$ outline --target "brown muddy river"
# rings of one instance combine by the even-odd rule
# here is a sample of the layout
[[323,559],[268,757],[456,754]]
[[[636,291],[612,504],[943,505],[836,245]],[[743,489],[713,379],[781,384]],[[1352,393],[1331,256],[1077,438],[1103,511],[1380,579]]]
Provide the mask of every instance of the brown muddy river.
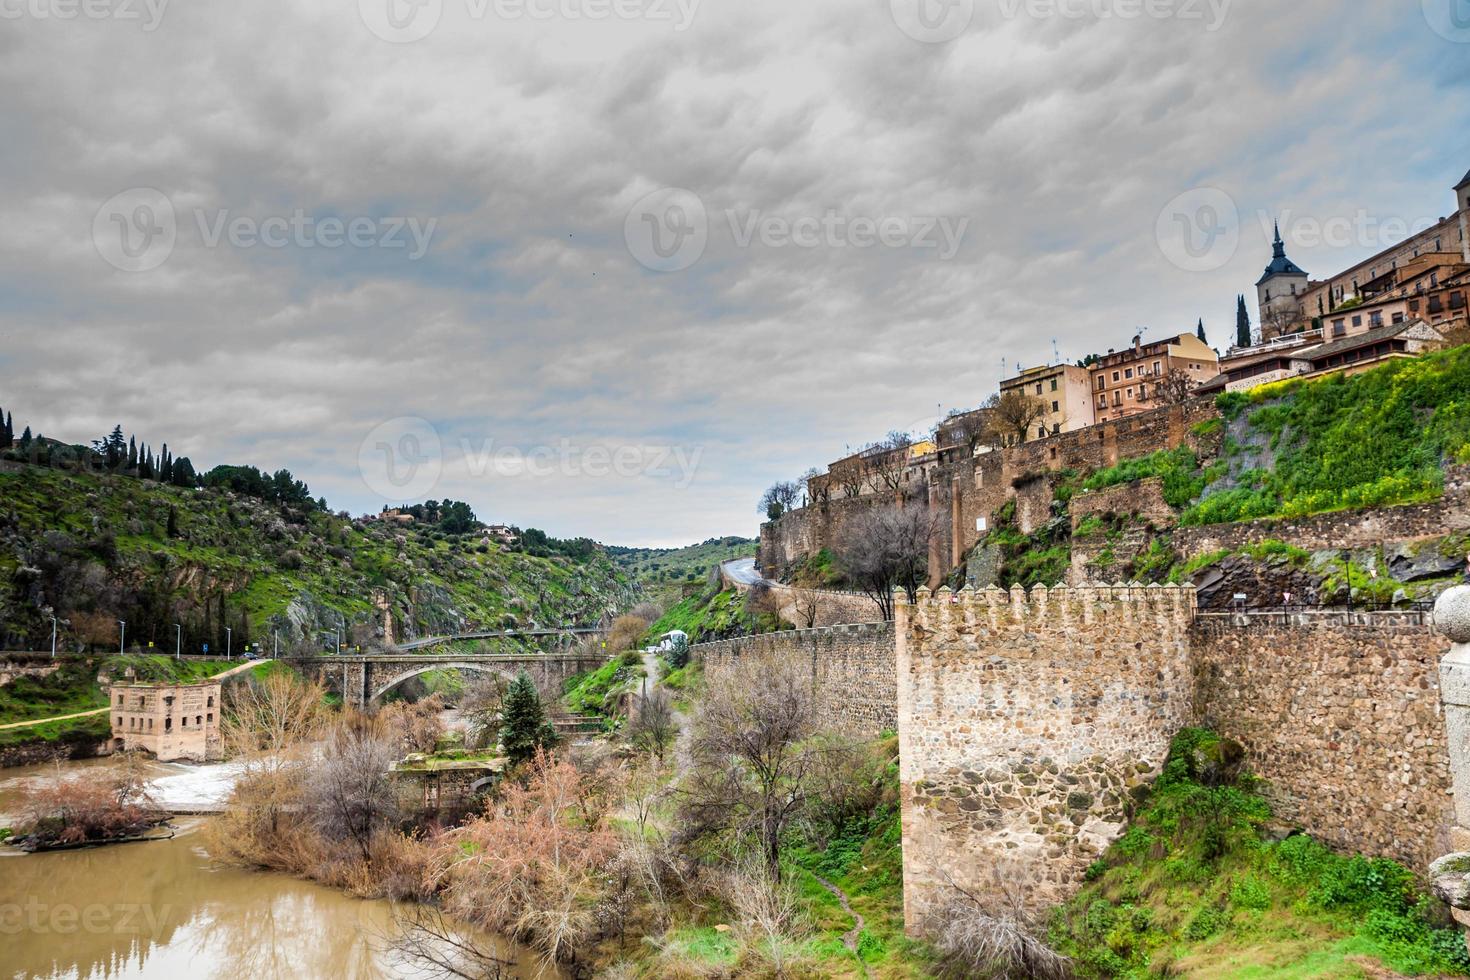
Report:
[[[208,817],[175,818],[178,834],[172,840],[30,855],[0,845],[0,978],[157,978],[171,980],[259,978],[342,978],[362,979],[430,976],[390,948],[396,930],[389,902],[356,900],[334,890],[279,874],[244,871],[214,864],[204,850],[199,831]],[[21,781],[54,778],[54,766],[0,770],[0,827]],[[161,778],[216,783],[220,777],[210,769],[156,764]],[[499,942],[499,955],[516,958],[516,977],[551,977],[534,970],[530,953]],[[68,764],[63,771],[70,776],[110,764],[105,760]]]

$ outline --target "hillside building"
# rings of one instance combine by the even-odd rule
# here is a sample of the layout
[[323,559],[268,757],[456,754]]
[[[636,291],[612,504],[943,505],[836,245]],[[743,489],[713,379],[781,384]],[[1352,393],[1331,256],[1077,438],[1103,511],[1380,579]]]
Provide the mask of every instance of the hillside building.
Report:
[[1087,427],[1094,423],[1092,400],[1090,396],[1090,374],[1087,368],[1066,365],[1055,365],[1031,368],[1001,383],[1000,388],[1002,395],[1014,391],[1040,402],[1046,410],[1045,414],[1034,423],[1034,438],[1043,438]]
[[1262,339],[1267,341],[1314,326],[1330,331],[1338,330],[1340,339],[1418,317],[1443,331],[1466,321],[1466,277],[1470,272],[1470,172],[1455,186],[1456,211],[1419,232],[1328,279],[1315,282],[1288,258],[1278,226],[1271,260],[1257,286]]
[[1120,352],[1111,351],[1090,367],[1094,423],[1113,421],[1161,407],[1157,386],[1170,372],[1182,372],[1196,387],[1219,375],[1219,356],[1193,333],[1184,334],[1147,344],[1135,337],[1133,346]]

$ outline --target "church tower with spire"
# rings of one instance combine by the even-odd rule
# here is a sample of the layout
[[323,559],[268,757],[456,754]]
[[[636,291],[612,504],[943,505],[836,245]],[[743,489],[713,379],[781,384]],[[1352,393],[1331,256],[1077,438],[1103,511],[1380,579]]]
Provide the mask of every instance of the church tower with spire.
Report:
[[1257,284],[1259,313],[1262,339],[1268,340],[1288,332],[1304,318],[1302,299],[1307,290],[1309,275],[1287,257],[1278,222],[1275,228],[1272,260]]

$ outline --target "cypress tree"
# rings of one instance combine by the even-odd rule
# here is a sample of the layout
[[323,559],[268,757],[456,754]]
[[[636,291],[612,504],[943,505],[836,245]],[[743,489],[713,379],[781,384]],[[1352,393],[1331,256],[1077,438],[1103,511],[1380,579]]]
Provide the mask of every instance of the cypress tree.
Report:
[[20,447],[23,451],[29,448],[29,446],[33,438],[31,430],[29,426],[26,426],[23,432],[20,443]]
[[138,459],[137,447],[134,437],[130,436],[128,441],[127,462],[127,470],[133,470],[137,469]]
[[175,507],[170,507],[168,515],[166,532],[168,538],[173,539],[178,537],[177,513]]
[[1243,348],[1251,346],[1252,332],[1251,322],[1243,293],[1242,294],[1238,296],[1236,346]]
[[14,443],[13,420],[9,415],[0,410],[0,449],[7,449],[12,447]]
[[172,482],[172,460],[168,449],[167,444],[163,444],[160,461],[160,466],[158,478],[162,483],[168,484]]
[[500,738],[503,750],[514,765],[534,756],[537,749],[553,747],[557,741],[555,729],[547,720],[540,696],[528,675],[522,670],[507,689],[502,704],[502,724]]

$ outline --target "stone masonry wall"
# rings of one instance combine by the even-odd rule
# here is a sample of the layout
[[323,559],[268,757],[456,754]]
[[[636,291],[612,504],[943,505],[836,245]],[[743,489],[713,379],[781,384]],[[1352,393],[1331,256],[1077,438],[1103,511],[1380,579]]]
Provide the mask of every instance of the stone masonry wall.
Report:
[[1445,493],[1440,500],[1423,504],[1352,511],[1337,511],[1299,519],[1273,520],[1179,528],[1173,533],[1173,545],[1186,559],[1219,551],[1233,551],[1268,540],[1284,541],[1308,550],[1369,547],[1388,542],[1421,540],[1470,529],[1470,465],[1452,465],[1445,468]]
[[870,623],[766,634],[692,646],[692,656],[702,661],[707,676],[715,676],[742,657],[771,655],[799,663],[809,672],[816,693],[818,719],[824,724],[857,736],[870,737],[895,729],[898,725],[893,623]]
[[1186,631],[1195,609],[1192,587],[1033,589],[921,592],[917,605],[899,605],[896,632],[906,924],[911,932],[922,930],[928,916],[949,899],[951,882],[981,893],[991,888],[997,874],[1020,884],[1027,900],[1039,908],[1067,897],[1081,873],[1122,830],[1127,791],[1158,772],[1172,735],[1190,720],[1192,686]]
[[1202,614],[1190,631],[1195,677],[1195,719],[1244,744],[1253,771],[1270,782],[1272,802],[1280,820],[1298,825],[1338,849],[1392,857],[1418,869],[1449,849],[1448,831],[1453,821],[1448,746],[1440,707],[1438,665],[1450,642],[1413,614],[1300,613],[1248,615]]

